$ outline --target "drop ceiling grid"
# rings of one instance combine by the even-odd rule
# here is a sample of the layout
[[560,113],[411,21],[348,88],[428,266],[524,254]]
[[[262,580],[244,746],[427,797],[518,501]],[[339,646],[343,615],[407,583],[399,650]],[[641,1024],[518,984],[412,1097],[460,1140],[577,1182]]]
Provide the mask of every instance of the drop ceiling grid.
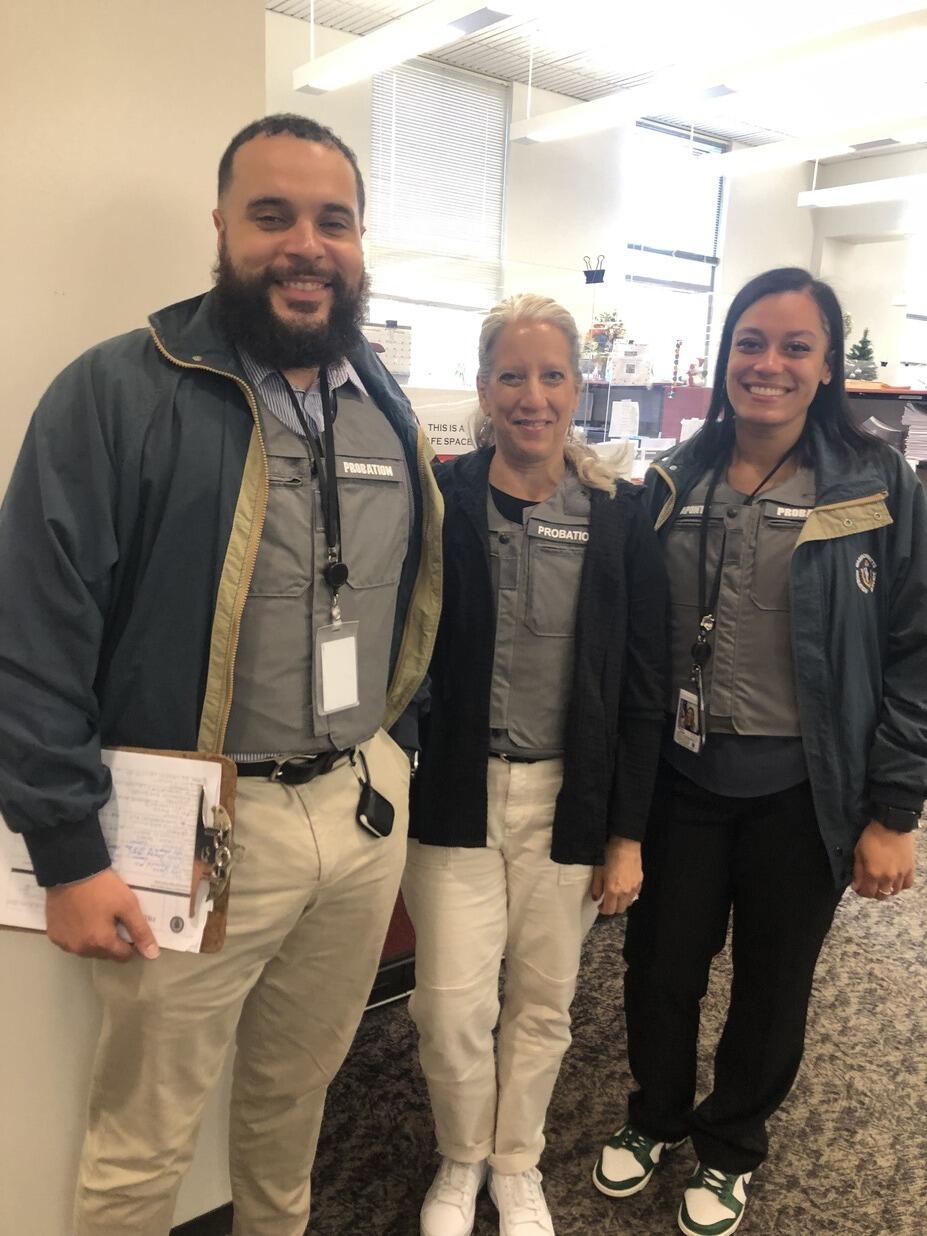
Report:
[[[487,31],[462,40],[448,48],[432,53],[430,59],[508,81],[527,82],[533,23],[512,18]],[[624,75],[604,72],[584,61],[594,45],[591,40],[589,49],[580,49],[563,56],[539,46],[534,51],[533,82],[537,87],[585,102],[648,79],[650,74]],[[318,24],[360,36],[421,6],[421,0],[373,0],[363,3],[352,0],[316,0],[315,19]],[[265,0],[267,10],[308,21],[310,10],[309,0]]]
[[[348,33],[363,35],[420,7],[425,0],[365,0],[361,3],[354,0],[315,0],[315,19],[317,23]],[[266,8],[271,11],[309,21],[310,3],[306,0],[266,0]]]

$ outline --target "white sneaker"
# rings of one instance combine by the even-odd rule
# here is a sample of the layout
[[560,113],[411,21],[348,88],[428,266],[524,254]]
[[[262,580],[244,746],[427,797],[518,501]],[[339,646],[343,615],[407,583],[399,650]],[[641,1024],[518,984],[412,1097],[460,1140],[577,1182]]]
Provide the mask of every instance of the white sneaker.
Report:
[[511,1174],[491,1173],[489,1184],[490,1195],[499,1213],[499,1236],[555,1236],[552,1220],[541,1185],[542,1175],[535,1167],[523,1172]]
[[420,1213],[420,1236],[471,1236],[475,1219],[476,1200],[486,1181],[488,1166],[486,1160],[476,1163],[465,1163],[444,1157],[426,1194]]
[[739,1174],[726,1173],[699,1163],[694,1174],[687,1183],[678,1215],[678,1226],[686,1236],[728,1236],[736,1230],[742,1219],[747,1200],[746,1189],[753,1173]]

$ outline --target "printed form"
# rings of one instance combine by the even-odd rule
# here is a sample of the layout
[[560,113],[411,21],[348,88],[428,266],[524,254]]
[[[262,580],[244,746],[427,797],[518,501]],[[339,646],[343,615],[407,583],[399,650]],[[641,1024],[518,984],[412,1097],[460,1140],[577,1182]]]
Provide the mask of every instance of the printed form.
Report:
[[[113,790],[109,801],[100,813],[100,822],[115,872],[132,888],[160,946],[180,951],[199,951],[209,909],[207,881],[200,881],[193,917],[190,908],[197,827],[201,804],[208,819],[220,799],[221,766],[213,761],[177,758],[161,754],[103,750],[101,759],[112,770]],[[2,824],[0,831],[0,924],[45,931],[45,891],[37,886],[24,840]]]

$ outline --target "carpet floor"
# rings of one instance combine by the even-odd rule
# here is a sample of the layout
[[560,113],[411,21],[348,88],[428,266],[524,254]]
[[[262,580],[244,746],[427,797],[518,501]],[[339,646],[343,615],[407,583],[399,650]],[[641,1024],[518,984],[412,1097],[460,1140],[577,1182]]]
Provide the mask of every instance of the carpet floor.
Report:
[[[920,834],[920,883],[913,891],[881,905],[846,894],[818,965],[804,1060],[794,1091],[770,1123],[771,1154],[756,1176],[739,1236],[927,1236],[927,835]],[[314,1172],[311,1236],[417,1236],[420,1203],[437,1164],[427,1096],[416,1053],[414,1032],[404,1001],[368,1013],[347,1061],[331,1089]],[[599,920],[587,939],[573,1015],[573,1044],[566,1057],[549,1112],[546,1149],[541,1165],[557,1236],[676,1233],[675,1213],[693,1157],[688,1143],[668,1157],[644,1193],[615,1202],[596,1193],[589,1177],[602,1141],[621,1120],[630,1084],[621,1003],[623,919]],[[705,1093],[730,981],[729,956],[718,957],[703,1008],[699,1092]],[[494,1207],[485,1193],[479,1200],[474,1236],[494,1236],[499,1230]]]

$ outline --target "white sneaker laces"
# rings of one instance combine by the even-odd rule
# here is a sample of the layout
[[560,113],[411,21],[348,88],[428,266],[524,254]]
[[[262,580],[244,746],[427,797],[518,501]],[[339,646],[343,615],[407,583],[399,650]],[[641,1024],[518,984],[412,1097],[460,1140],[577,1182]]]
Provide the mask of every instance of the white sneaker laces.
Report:
[[527,1171],[514,1174],[497,1174],[494,1178],[497,1193],[502,1194],[502,1201],[509,1219],[515,1223],[545,1221],[548,1213],[541,1185],[541,1176],[533,1168]]
[[705,1166],[701,1166],[699,1176],[698,1187],[702,1187],[717,1195],[721,1199],[731,1192],[733,1183],[736,1178],[721,1171]]
[[435,1184],[434,1200],[453,1205],[462,1206],[466,1204],[468,1195],[475,1191],[474,1166],[445,1158],[440,1165]]

